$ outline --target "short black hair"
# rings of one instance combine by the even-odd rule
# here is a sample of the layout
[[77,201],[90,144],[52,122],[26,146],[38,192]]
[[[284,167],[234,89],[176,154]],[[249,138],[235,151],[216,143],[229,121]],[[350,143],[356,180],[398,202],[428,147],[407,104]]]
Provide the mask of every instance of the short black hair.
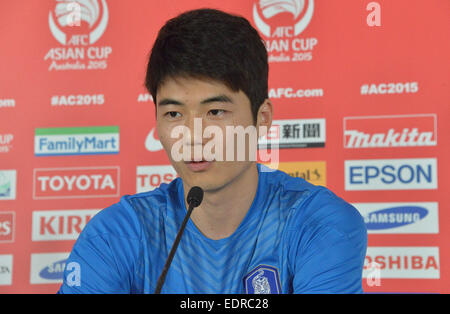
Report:
[[264,42],[254,27],[243,17],[227,13],[214,9],[205,8],[186,12],[168,21],[161,29],[154,44],[149,58],[145,82],[145,86],[157,104],[157,90],[166,78],[175,78],[179,76],[203,79],[212,79],[222,83],[235,92],[242,90],[250,100],[251,108],[255,124],[259,108],[268,96],[268,59],[267,52]]

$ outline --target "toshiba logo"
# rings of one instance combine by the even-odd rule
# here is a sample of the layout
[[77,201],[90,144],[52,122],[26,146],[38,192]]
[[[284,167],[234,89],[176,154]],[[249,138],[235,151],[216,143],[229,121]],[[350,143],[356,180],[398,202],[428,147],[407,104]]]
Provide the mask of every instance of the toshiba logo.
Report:
[[100,210],[52,210],[50,211],[33,211],[32,237],[32,241],[45,241],[68,240],[76,240],[83,229],[93,216],[97,214]]
[[87,167],[85,168],[64,168],[42,169],[35,169],[33,182],[34,186],[33,195],[33,199],[50,199],[73,198],[113,197],[119,196],[120,167],[105,167],[91,168]]
[[177,177],[177,173],[173,167],[169,165],[164,165],[160,166],[137,166],[137,185],[136,189],[138,194],[139,193],[151,191],[159,187],[163,183],[169,183]]
[[390,278],[431,279],[440,279],[439,254],[439,247],[368,247],[365,259],[365,264],[363,273],[363,277],[367,278],[368,265],[375,263],[377,264],[381,271],[380,275],[382,279],[385,278]]
[[350,117],[344,118],[344,148],[376,148],[399,147],[433,146],[437,145],[437,116],[434,114],[424,114],[422,115],[388,116],[354,117]]

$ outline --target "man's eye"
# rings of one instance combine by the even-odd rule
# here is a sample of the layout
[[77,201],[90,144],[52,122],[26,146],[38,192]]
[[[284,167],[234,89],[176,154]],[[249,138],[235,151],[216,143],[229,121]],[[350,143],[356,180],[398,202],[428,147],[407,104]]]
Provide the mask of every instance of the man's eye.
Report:
[[180,113],[179,112],[171,111],[172,112],[168,112],[164,115],[170,118],[175,118],[179,117]]
[[225,110],[219,109],[215,109],[211,110],[207,113],[210,114],[214,116],[219,116],[224,114],[225,112]]

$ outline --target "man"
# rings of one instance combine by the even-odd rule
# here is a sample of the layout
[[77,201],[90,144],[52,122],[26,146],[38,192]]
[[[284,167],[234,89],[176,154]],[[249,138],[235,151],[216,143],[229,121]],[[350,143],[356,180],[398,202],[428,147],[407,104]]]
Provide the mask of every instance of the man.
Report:
[[[186,196],[191,187],[200,186],[204,191],[203,201],[193,212],[167,275],[161,293],[362,293],[362,273],[367,241],[365,225],[357,210],[325,188],[312,185],[300,178],[294,178],[280,171],[271,171],[251,158],[250,151],[255,144],[248,132],[236,142],[231,141],[237,136],[227,136],[227,127],[254,128],[260,137],[271,126],[273,106],[268,98],[268,66],[266,49],[256,30],[243,18],[212,9],[202,9],[187,12],[171,20],[160,30],[148,63],[146,86],[155,100],[158,136],[171,162],[180,177],[151,192],[122,197],[121,201],[100,212],[88,223],[75,244],[66,265],[78,265],[79,279],[74,281],[68,266],[59,293],[154,293],[157,281],[188,207]],[[242,149],[242,142],[246,151],[244,160],[237,160],[239,150],[227,155],[231,148]],[[212,140],[216,144],[206,149]],[[216,132],[204,132],[209,128]]]

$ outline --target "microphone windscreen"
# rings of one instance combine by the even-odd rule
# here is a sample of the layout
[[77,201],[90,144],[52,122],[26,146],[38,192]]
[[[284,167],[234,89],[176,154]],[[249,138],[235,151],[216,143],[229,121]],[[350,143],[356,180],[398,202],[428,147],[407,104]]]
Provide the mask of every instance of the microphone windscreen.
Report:
[[203,199],[203,193],[204,195],[203,189],[197,186],[195,186],[191,188],[187,196],[187,203],[193,206],[194,207],[198,207],[201,203]]

